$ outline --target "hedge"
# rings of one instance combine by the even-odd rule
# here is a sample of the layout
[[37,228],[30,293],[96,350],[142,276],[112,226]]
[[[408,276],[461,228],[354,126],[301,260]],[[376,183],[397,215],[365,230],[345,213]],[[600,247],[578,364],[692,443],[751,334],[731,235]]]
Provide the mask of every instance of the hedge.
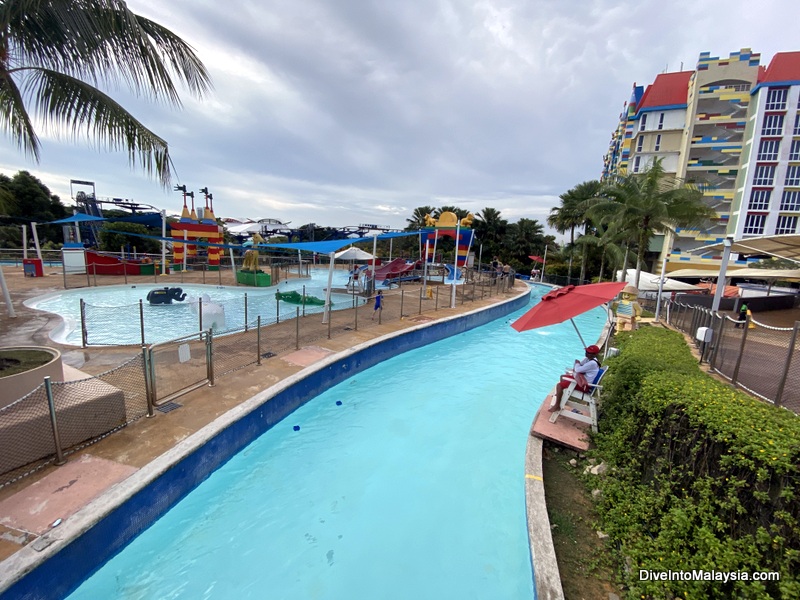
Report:
[[[595,438],[598,456],[609,465],[611,474],[598,482],[602,493],[598,506],[602,527],[623,555],[621,576],[632,598],[800,598],[800,421],[794,414],[756,400],[702,373],[680,334],[648,326],[619,340],[621,355],[609,360],[611,367],[606,378],[599,433]],[[780,573],[780,581],[763,582],[740,579],[729,581],[640,581],[640,570],[660,572],[701,570],[720,577],[728,571],[743,579],[760,570]]]

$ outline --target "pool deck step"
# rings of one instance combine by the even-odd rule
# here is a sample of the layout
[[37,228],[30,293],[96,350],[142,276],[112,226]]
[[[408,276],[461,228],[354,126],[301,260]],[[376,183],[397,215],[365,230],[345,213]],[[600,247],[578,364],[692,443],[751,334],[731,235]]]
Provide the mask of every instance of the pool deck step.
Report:
[[564,418],[557,419],[555,423],[550,422],[551,413],[546,409],[549,405],[550,395],[548,394],[543,400],[536,415],[530,434],[577,451],[585,451],[589,449],[590,444],[588,436],[590,425]]

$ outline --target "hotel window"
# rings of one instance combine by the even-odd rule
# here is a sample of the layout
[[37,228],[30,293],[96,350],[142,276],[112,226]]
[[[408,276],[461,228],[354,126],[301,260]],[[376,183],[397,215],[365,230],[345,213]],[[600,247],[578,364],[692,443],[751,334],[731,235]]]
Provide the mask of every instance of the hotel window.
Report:
[[769,111],[774,110],[786,110],[786,101],[788,89],[786,88],[771,88],[768,92],[765,110]]
[[638,173],[640,169],[640,163],[641,157],[637,156],[634,159],[633,171],[634,173]]
[[656,137],[654,149],[655,151],[659,151],[661,146],[661,141],[662,137],[659,133]]
[[789,161],[800,161],[800,140],[793,140],[791,144],[789,156]]
[[757,160],[762,161],[778,161],[778,153],[780,145],[780,140],[769,139],[761,140],[757,157]]
[[775,232],[776,235],[785,234],[795,234],[797,227],[798,216],[779,216]]
[[646,127],[647,115],[647,113],[643,113],[640,118],[639,131],[645,131]]
[[659,120],[657,128],[658,130],[662,130],[663,129],[665,113],[661,112],[659,116]]
[[782,135],[784,115],[765,115],[764,122],[761,134],[764,136],[778,136]]
[[790,187],[800,187],[800,165],[790,165],[787,169],[787,173],[785,182],[785,186]]
[[800,114],[799,112],[796,116],[794,125],[793,134],[793,135],[800,136]]
[[780,206],[780,211],[800,211],[800,191],[794,190],[784,190]]
[[749,210],[768,210],[770,201],[771,193],[772,190],[768,189],[753,189],[748,207]]
[[743,234],[748,235],[759,235],[763,234],[766,215],[762,214],[748,214],[745,220]]
[[753,186],[772,186],[774,178],[775,166],[773,165],[757,165],[753,181]]
[[638,136],[637,141],[636,153],[637,152],[641,152],[643,148],[644,136]]

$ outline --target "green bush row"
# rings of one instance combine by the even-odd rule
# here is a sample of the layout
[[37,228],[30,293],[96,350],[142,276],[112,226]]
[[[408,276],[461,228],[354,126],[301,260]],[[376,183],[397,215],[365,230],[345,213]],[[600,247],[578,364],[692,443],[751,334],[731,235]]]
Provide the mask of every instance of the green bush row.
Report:
[[[598,507],[602,528],[618,546],[625,561],[622,576],[634,598],[800,598],[800,421],[795,415],[753,399],[702,373],[681,335],[664,329],[648,327],[618,338],[621,354],[611,360],[603,397],[600,432],[596,437],[598,455],[613,469],[599,484],[603,492]],[[741,578],[762,570],[780,573],[780,581],[664,581],[640,580],[640,570],[662,572],[704,571],[714,573],[734,572]]]

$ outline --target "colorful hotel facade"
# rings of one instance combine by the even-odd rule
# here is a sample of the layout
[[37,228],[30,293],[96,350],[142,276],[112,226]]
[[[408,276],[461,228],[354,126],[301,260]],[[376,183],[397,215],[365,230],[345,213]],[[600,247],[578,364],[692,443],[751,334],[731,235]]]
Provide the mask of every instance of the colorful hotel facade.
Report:
[[[659,262],[667,254],[667,272],[687,268],[718,269],[721,257],[716,253],[697,252],[699,247],[720,242],[728,235],[738,240],[748,237],[785,233],[797,233],[800,214],[800,52],[778,53],[767,68],[761,67],[759,54],[743,49],[723,59],[702,52],[695,70],[660,74],[646,89],[635,85],[612,138],[604,163],[603,179],[617,174],[642,172],[658,158],[666,171],[702,190],[704,200],[717,214],[706,231],[678,230],[677,236],[660,236],[648,250],[659,253]],[[744,257],[734,257],[734,262],[745,265]]]

